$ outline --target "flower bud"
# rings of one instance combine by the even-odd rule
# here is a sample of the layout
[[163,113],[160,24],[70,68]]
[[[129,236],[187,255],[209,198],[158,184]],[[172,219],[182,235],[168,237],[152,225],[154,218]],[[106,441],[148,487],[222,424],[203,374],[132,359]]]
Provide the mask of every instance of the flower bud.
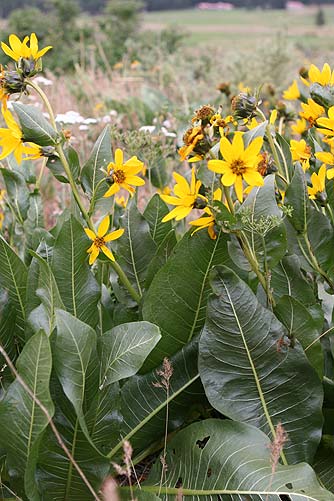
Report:
[[247,93],[242,92],[235,96],[232,100],[231,106],[235,118],[251,118],[256,110],[257,104],[257,99],[253,96]]

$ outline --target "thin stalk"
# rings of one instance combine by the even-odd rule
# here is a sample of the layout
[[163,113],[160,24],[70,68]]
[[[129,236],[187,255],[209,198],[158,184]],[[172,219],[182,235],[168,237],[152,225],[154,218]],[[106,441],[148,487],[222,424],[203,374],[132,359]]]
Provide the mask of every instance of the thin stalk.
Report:
[[[257,276],[264,290],[266,291],[269,303],[273,306],[275,306],[275,302],[270,290],[270,288],[268,288],[267,281],[265,277],[260,270],[258,262],[250,247],[248,240],[246,236],[243,232],[239,231],[236,234],[240,245],[252,269]],[[224,194],[226,198],[230,211],[233,215],[235,213],[230,191],[228,187],[224,186]]]
[[110,263],[113,268],[118,275],[121,281],[126,288],[133,299],[139,304],[141,300],[141,297],[133,287],[130,282],[123,270],[120,266],[116,261],[110,261]]
[[309,349],[317,342],[323,337],[333,330],[334,330],[334,326],[328,329],[314,340],[304,349],[305,352]]
[[88,215],[90,218],[93,214],[95,208],[96,200],[96,195],[101,185],[106,182],[105,178],[102,178],[97,184],[94,189],[90,203],[89,209],[88,211]]
[[47,158],[45,157],[44,156],[42,164],[38,178],[36,182],[36,188],[39,189],[40,189],[40,186],[44,173],[47,161]]

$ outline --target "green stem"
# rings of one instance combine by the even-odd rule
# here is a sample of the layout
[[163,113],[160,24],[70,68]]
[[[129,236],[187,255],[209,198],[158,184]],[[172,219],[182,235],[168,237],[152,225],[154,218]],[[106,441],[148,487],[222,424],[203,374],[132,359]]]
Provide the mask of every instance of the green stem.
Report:
[[[85,221],[90,229],[96,234],[96,232],[92,221],[83,204],[76,184],[73,178],[70,166],[62,148],[61,144],[59,144],[54,146],[62,164],[71,187],[73,195]],[[118,275],[120,280],[128,291],[132,298],[138,303],[140,302],[140,297],[133,287],[122,269],[118,263],[111,261],[112,266]],[[52,107],[46,95],[39,86],[30,80],[26,79],[27,84],[31,86],[39,95],[43,101],[49,114],[51,123],[56,132],[57,130],[57,126]]]
[[[265,277],[262,273],[259,268],[258,262],[251,249],[247,238],[242,231],[237,231],[236,234],[240,245],[252,269],[257,276],[264,290],[266,291],[269,303],[273,306],[275,306],[275,302],[267,283],[267,281]],[[224,187],[224,194],[226,198],[231,214],[235,214],[233,202],[231,197],[230,188],[225,186]]]
[[247,259],[250,264],[252,269],[258,278],[258,279],[267,295],[269,303],[274,307],[275,305],[275,301],[270,290],[268,287],[267,281],[265,277],[262,273],[259,268],[258,262],[256,258],[253,254],[249,246],[249,242],[245,236],[242,232],[238,232],[237,237],[244,253]]
[[120,266],[116,261],[110,261],[110,263],[113,268],[118,275],[121,281],[126,288],[133,299],[139,304],[141,300],[141,297],[136,291],[131,284],[129,280],[123,270]]
[[44,156],[42,164],[38,178],[36,182],[36,188],[39,189],[43,176],[45,168],[47,162],[47,158],[45,157]]

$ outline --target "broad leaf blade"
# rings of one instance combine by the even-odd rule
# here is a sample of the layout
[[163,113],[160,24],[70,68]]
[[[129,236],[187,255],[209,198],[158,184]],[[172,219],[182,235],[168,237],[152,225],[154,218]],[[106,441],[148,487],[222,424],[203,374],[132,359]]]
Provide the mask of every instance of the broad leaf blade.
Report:
[[176,247],[174,252],[152,281],[143,303],[143,319],[158,325],[161,329],[162,339],[149,357],[145,367],[147,369],[157,366],[162,360],[164,356],[170,356],[178,351],[198,333],[204,324],[205,318],[206,303],[210,290],[208,277],[211,269],[214,265],[229,262],[225,235],[221,234],[213,242],[204,231],[192,235],[186,234]]
[[323,396],[322,385],[316,373],[309,363],[300,345],[296,343],[294,348],[289,347],[284,328],[271,312],[260,305],[250,288],[231,270],[225,267],[217,267],[212,278],[213,295],[208,304],[207,319],[200,340],[200,351],[199,364],[201,377],[209,402],[223,414],[233,419],[253,424],[272,436],[278,423],[282,424],[289,436],[289,440],[285,449],[286,456],[289,462],[311,461],[320,440],[323,420],[321,411]]
[[141,296],[143,293],[147,269],[156,251],[156,245],[151,236],[149,226],[145,219],[139,211],[134,203],[130,202],[124,215],[120,218],[122,227],[125,229],[123,236],[118,242],[117,252],[119,263],[129,279]]
[[24,329],[26,313],[25,309],[26,299],[26,292],[27,270],[25,265],[13,250],[0,234],[0,260],[1,264],[0,269],[0,286],[8,292],[9,299],[16,308],[16,315],[17,335],[22,341],[24,338]]
[[155,194],[151,199],[147,205],[143,214],[150,227],[151,235],[155,243],[159,246],[165,238],[172,228],[171,220],[163,224],[161,221],[169,212],[168,207],[158,194]]
[[286,194],[284,202],[286,206],[291,206],[293,210],[291,216],[289,216],[289,220],[298,233],[304,233],[307,229],[308,219],[308,215],[310,204],[307,189],[305,174],[301,166],[297,163],[295,166],[295,170],[291,182],[286,191]]
[[143,321],[141,322],[134,322],[122,324],[103,334],[99,340],[101,352],[101,374],[100,387],[108,385],[134,375],[141,367],[148,355],[156,345],[161,338],[159,329],[156,325]]
[[57,237],[54,247],[51,267],[54,274],[62,301],[66,309],[76,317],[95,328],[98,320],[98,312],[97,305],[100,295],[100,291],[97,283],[89,267],[87,259],[87,250],[90,244],[86,236],[80,223],[72,216],[69,220],[64,221]]
[[25,143],[26,142],[32,142],[42,146],[52,145],[56,144],[59,138],[58,134],[45,118],[41,112],[34,106],[28,105],[24,105],[21,103],[17,102],[12,104],[15,111],[18,116],[23,133]]
[[72,404],[78,416],[82,416],[82,407],[84,399],[86,378],[86,374],[92,351],[96,345],[96,333],[89,325],[85,324],[68,313],[58,309],[56,313],[57,336],[54,345],[54,363],[55,369],[64,392],[67,397]]
[[[126,382],[121,391],[122,399],[121,413],[123,417],[123,422],[120,435],[129,439],[137,454],[155,442],[162,442],[165,431],[166,402],[166,392],[163,387],[157,385],[161,380],[156,369],[146,374],[133,377]],[[168,407],[169,415],[168,428],[170,432],[181,426],[190,416],[194,415],[207,403],[202,386],[199,379],[198,368],[198,340],[195,339],[170,359],[173,372],[170,382]]]
[[[253,501],[280,501],[284,497],[296,501],[334,501],[334,495],[321,487],[312,468],[307,464],[300,464],[293,466],[282,466],[278,463],[273,473],[270,458],[270,442],[264,433],[251,426],[233,421],[208,419],[191,425],[177,434],[168,444],[166,460],[168,467],[165,480],[162,485],[160,499],[167,500],[174,500],[177,493],[177,486],[181,486],[180,492],[190,500],[209,500],[221,498],[227,501],[242,499]],[[147,480],[142,486],[142,491],[158,492],[161,475],[161,463],[157,461]],[[165,496],[165,488],[170,489],[170,493]],[[187,489],[193,491],[188,493]]]
[[[89,158],[83,167],[81,175],[81,181],[85,191],[91,195],[96,189],[98,182],[106,176],[100,169],[105,169],[112,159],[111,154],[111,140],[110,127],[107,125],[101,133],[96,142]],[[97,194],[97,199],[103,193],[103,189],[101,193]],[[108,191],[106,186],[104,192]]]
[[[31,453],[38,454],[33,448],[35,443],[39,438],[47,426],[48,420],[44,413],[22,386],[17,379],[10,386],[0,404],[0,436],[1,446],[7,450],[7,464],[10,472],[18,481],[24,478],[27,462],[32,460]],[[49,390],[49,382],[51,373],[52,361],[51,351],[48,338],[44,332],[40,331],[31,338],[26,344],[17,362],[17,369],[21,377],[36,397],[46,408],[52,417],[54,409]],[[31,481],[26,478],[26,483]]]

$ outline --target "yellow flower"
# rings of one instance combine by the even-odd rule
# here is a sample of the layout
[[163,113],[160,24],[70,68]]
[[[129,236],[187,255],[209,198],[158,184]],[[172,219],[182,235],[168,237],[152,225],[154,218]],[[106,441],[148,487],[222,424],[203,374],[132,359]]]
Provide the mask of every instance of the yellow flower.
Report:
[[208,163],[208,168],[213,171],[222,174],[221,182],[225,186],[230,186],[234,184],[236,194],[239,201],[242,202],[243,198],[243,179],[248,184],[252,186],[262,186],[264,183],[262,176],[257,170],[258,160],[258,156],[263,143],[263,137],[256,137],[245,150],[242,136],[243,132],[235,132],[232,145],[226,137],[222,137],[220,141],[220,152],[225,160],[210,160]]
[[327,136],[334,136],[334,106],[333,106],[328,109],[328,118],[324,117],[317,120],[317,126],[321,126],[322,128],[317,127],[317,131]]
[[250,130],[251,130],[258,126],[259,124],[260,126],[260,121],[259,123],[255,117],[253,117],[250,122],[246,119],[245,121],[249,123],[245,126]]
[[0,128],[0,147],[2,151],[0,155],[0,161],[12,153],[13,153],[18,164],[20,164],[25,153],[32,156],[24,159],[40,158],[42,155],[43,157],[41,148],[33,143],[27,143],[28,147],[23,144],[24,140],[22,131],[9,110],[2,109],[3,116],[8,128]]
[[292,84],[288,87],[288,89],[284,91],[283,95],[283,99],[288,100],[294,100],[299,99],[300,95],[300,92],[296,80],[294,80]]
[[[198,227],[192,232],[192,235],[198,231],[206,228],[208,229],[208,233],[211,239],[215,240],[217,237],[216,233],[214,229],[215,223],[215,219],[213,214],[209,207],[205,207],[204,212],[208,215],[197,219],[190,222],[190,225]],[[222,191],[219,187],[214,193],[213,200],[217,200],[221,201],[222,195]]]
[[[316,154],[315,152],[315,157],[326,164],[327,165],[334,166],[334,153],[330,152],[317,152]],[[334,168],[327,170],[327,177],[328,179],[332,179],[334,176]]]
[[[46,52],[52,48],[52,46],[48,46],[43,49],[38,50],[38,40],[35,33],[33,33],[29,36],[26,36],[22,42],[20,40],[14,33],[9,36],[9,43],[10,47],[2,41],[1,46],[6,55],[17,61],[21,58],[37,60],[41,58]],[[27,45],[29,41],[29,46]]]
[[308,190],[309,198],[313,200],[316,199],[316,195],[325,191],[326,168],[324,164],[320,167],[318,174],[314,172],[311,176],[312,187],[308,187]]
[[121,196],[119,197],[115,196],[115,200],[116,204],[120,206],[121,207],[126,208],[127,204],[129,199],[124,197],[125,196]]
[[308,74],[309,80],[313,83],[318,83],[324,86],[329,85],[333,85],[334,83],[334,71],[332,72],[330,67],[328,63],[325,63],[321,71],[318,67],[313,64],[311,64]]
[[160,194],[160,198],[168,204],[177,206],[173,210],[162,219],[163,223],[175,218],[176,221],[180,220],[188,216],[192,209],[197,208],[204,208],[207,201],[205,197],[199,194],[199,190],[201,186],[201,181],[195,179],[195,170],[193,167],[191,175],[191,180],[190,185],[184,177],[173,171],[173,176],[176,182],[174,189],[174,196]]
[[123,154],[122,150],[118,148],[115,152],[115,162],[111,162],[107,167],[108,173],[112,179],[113,183],[112,185],[104,195],[104,197],[109,197],[115,194],[122,188],[128,191],[132,196],[136,189],[132,186],[141,186],[145,184],[145,181],[136,175],[143,169],[143,162],[139,161],[136,155],[132,157],[123,164]]
[[311,150],[310,146],[307,145],[304,139],[303,139],[299,141],[293,140],[290,141],[290,149],[292,156],[292,160],[295,161],[300,161],[304,170],[304,171],[309,168],[309,160],[311,156]]
[[109,228],[110,220],[109,216],[106,216],[99,225],[98,230],[96,235],[90,228],[85,228],[85,232],[89,238],[93,241],[93,243],[86,252],[89,253],[89,265],[93,264],[101,251],[107,256],[110,260],[115,261],[114,255],[106,245],[106,243],[117,239],[121,237],[124,233],[124,229],[119,229],[108,234],[106,234]]
[[300,116],[305,119],[309,122],[311,126],[313,126],[319,117],[323,114],[324,114],[325,110],[321,105],[319,105],[309,98],[306,105],[306,103],[301,103],[301,105],[303,110],[304,111],[300,112]]
[[184,146],[180,148],[178,152],[180,156],[182,161],[184,161],[187,157],[196,147],[197,143],[203,139],[204,137],[201,126],[197,126],[189,129],[188,129],[184,135],[183,139],[185,144]]
[[307,129],[307,123],[305,119],[303,118],[296,120],[296,123],[291,126],[291,129],[294,134],[298,134],[300,135],[304,133]]

